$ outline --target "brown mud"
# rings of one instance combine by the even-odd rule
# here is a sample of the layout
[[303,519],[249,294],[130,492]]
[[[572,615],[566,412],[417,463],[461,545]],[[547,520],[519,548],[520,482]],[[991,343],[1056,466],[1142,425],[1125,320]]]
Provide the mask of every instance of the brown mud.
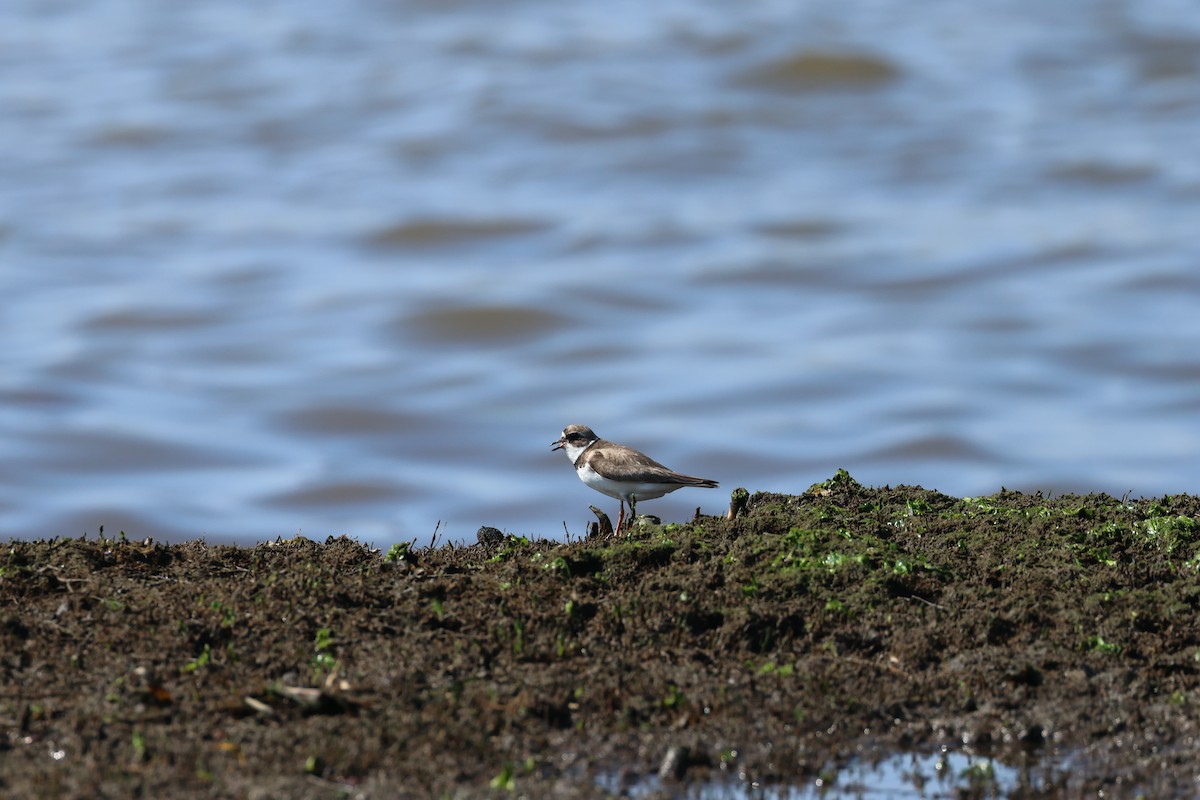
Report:
[[15,797],[519,797],[689,796],[704,787],[746,796],[794,787],[834,786],[846,768],[902,753],[966,752],[976,765],[948,785],[960,796],[1194,796],[1200,771],[1200,500],[1187,495],[1129,501],[1101,495],[1046,497],[1009,492],[962,500],[914,487],[869,489],[841,473],[800,496],[754,494],[737,520],[703,517],[690,525],[646,526],[629,536],[558,543],[505,536],[489,544],[375,551],[344,537],[319,544],[300,538],[247,548],[96,538],[9,542],[0,552],[0,795]]

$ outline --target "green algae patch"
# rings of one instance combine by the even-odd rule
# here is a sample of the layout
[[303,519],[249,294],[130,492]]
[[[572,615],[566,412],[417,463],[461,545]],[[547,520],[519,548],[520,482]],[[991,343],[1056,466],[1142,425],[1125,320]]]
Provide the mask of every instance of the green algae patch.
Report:
[[666,777],[667,795],[735,773],[761,785],[802,786],[866,753],[927,752],[946,746],[1019,768],[1027,796],[1137,791],[1148,796],[1188,794],[1195,786],[1195,704],[1200,701],[1200,500],[1184,495],[1135,500],[1099,495],[1048,497],[1002,490],[986,497],[956,498],[918,487],[866,488],[841,471],[799,494],[748,493],[734,499],[738,514],[565,543],[490,531],[475,545],[370,547],[347,538],[282,540],[249,548],[109,539],[11,541],[0,550],[0,711],[10,733],[0,745],[0,787],[12,796],[335,797],[348,795],[607,797],[613,773]]

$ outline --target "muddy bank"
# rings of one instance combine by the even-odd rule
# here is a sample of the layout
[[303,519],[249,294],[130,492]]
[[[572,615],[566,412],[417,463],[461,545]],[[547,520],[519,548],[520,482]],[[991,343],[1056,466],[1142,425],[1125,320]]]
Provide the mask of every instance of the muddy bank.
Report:
[[[344,537],[319,544],[300,538],[247,548],[102,539],[11,542],[0,553],[0,795],[33,797],[272,797],[683,796],[700,785],[836,785],[845,767],[898,753],[929,754],[944,746],[982,758],[952,786],[961,794],[1037,796],[1192,796],[1198,788],[1197,687],[1200,682],[1200,501],[1187,495],[1128,501],[1100,495],[1047,498],[1004,491],[984,498],[953,498],[918,488],[866,489],[843,473],[799,496],[754,494],[739,519],[703,518],[689,525],[650,526],[629,537],[560,543],[507,536],[493,544],[379,552]],[[989,764],[1014,768],[1015,784],[1000,787]]]

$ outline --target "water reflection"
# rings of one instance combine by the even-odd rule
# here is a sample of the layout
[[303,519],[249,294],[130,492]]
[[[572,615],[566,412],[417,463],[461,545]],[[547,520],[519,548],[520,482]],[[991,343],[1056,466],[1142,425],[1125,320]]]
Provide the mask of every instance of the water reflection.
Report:
[[691,800],[716,800],[720,798],[744,798],[748,800],[833,800],[837,798],[876,798],[880,800],[934,800],[965,797],[999,798],[1029,794],[1040,795],[1065,786],[1067,759],[1047,758],[1019,768],[1007,765],[995,759],[944,748],[934,753],[899,753],[876,759],[856,760],[839,769],[830,763],[817,771],[817,776],[799,786],[762,785],[744,780],[714,780],[698,784],[681,783],[656,776],[635,777],[630,773],[607,773],[596,782],[599,787],[615,796],[634,798],[676,797]]

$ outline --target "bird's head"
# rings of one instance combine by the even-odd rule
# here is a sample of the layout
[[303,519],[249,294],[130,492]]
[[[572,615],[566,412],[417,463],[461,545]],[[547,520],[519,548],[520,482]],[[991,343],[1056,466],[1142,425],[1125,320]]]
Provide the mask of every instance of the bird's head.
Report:
[[552,450],[565,450],[569,458],[573,461],[589,446],[599,438],[591,429],[584,425],[572,424],[565,427],[559,439],[551,443]]

